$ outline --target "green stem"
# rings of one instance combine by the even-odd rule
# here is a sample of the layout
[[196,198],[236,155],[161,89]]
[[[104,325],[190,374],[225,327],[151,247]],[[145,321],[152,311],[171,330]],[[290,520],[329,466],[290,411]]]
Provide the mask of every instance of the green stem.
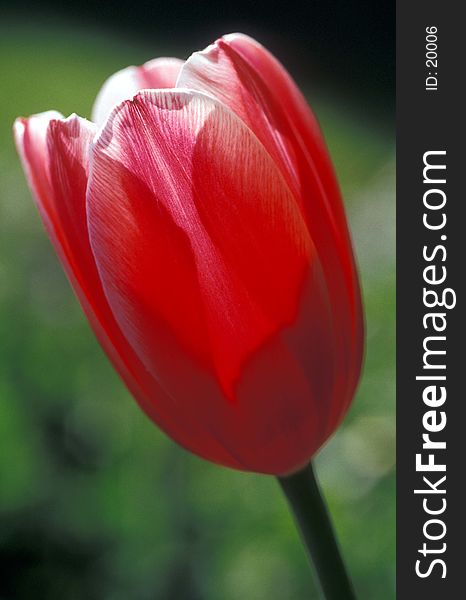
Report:
[[314,473],[312,462],[300,471],[291,475],[277,478],[288,500],[304,542],[315,566],[322,589],[326,600],[356,600],[353,588],[345,567],[331,522],[327,508]]

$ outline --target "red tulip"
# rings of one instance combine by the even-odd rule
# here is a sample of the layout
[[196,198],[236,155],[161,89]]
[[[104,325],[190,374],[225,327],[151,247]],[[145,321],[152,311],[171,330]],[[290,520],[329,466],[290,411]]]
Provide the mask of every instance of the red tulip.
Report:
[[316,120],[288,73],[260,44],[242,34],[227,35],[183,63],[175,59],[160,59],[119,72],[107,81],[97,99],[92,123],[75,115],[66,119],[54,111],[15,121],[15,136],[22,162],[49,235],[95,333],[116,369],[149,417],[182,446],[211,461],[244,470],[283,475],[301,468],[338,426],[349,406],[358,381],[364,345],[360,293],[344,211],[334,172]]

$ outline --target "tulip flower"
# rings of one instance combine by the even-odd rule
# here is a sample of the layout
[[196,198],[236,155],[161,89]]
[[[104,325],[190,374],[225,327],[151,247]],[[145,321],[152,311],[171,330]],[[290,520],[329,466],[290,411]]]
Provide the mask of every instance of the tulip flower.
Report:
[[360,374],[363,350],[363,323],[359,284],[344,210],[334,171],[317,121],[291,77],[272,55],[255,41],[241,34],[225,35],[203,51],[194,53],[187,61],[162,58],[118,72],[105,83],[94,105],[92,121],[51,111],[15,121],[15,138],[24,168],[46,228],[91,326],[114,366],[146,414],[177,443],[203,458],[233,468],[278,476],[292,502],[306,464],[340,424],[351,403]]

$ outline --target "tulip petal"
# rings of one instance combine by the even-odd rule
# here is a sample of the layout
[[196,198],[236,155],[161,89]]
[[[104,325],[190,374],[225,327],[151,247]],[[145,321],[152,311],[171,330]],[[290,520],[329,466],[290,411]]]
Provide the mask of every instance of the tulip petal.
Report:
[[19,154],[38,208],[49,233],[53,226],[49,215],[54,212],[51,204],[53,196],[48,173],[48,157],[46,137],[49,124],[52,119],[60,119],[64,116],[55,111],[49,111],[34,116],[28,119],[19,118],[15,121],[14,128],[15,143]]
[[317,122],[301,93],[287,72],[269,52],[254,40],[241,34],[232,34],[223,37],[203,51],[194,53],[183,66],[176,87],[187,87],[213,95],[235,112],[256,134],[278,166],[300,205],[312,238],[320,257],[333,307],[335,340],[335,353],[342,384],[341,397],[335,401],[335,409],[330,420],[330,430],[345,411],[353,395],[361,367],[363,331],[360,293],[343,206],[338,186],[327,150]]
[[130,98],[141,89],[158,89],[175,87],[176,81],[183,62],[182,60],[175,58],[156,58],[140,66],[130,66],[112,75],[103,85],[95,101],[92,111],[92,120],[101,126],[113,108],[122,101]]
[[[95,143],[87,199],[91,244],[108,301],[123,332],[149,371],[156,374],[172,394],[180,399],[180,411],[188,412],[194,406],[228,448],[233,448],[242,425],[249,438],[250,449],[239,459],[250,465],[253,446],[257,451],[270,429],[281,429],[275,410],[262,415],[263,422],[251,427],[240,408],[250,393],[246,365],[272,344],[279,344],[280,351],[299,370],[283,342],[276,341],[282,330],[294,323],[301,309],[302,291],[307,285],[323,305],[327,302],[320,266],[300,212],[286,182],[259,141],[235,115],[212,98],[186,90],[143,91],[115,109]],[[276,357],[263,363],[269,372],[266,392],[273,390],[273,382],[280,378],[280,396],[286,383],[290,401],[309,408],[314,402],[304,371],[299,378],[283,376],[287,369],[274,373]],[[257,470],[274,469],[258,459]],[[311,310],[304,321],[315,321],[315,312]],[[274,398],[267,395],[269,404],[274,406]],[[249,389],[243,396],[237,389]]]
[[64,120],[59,113],[49,112],[26,119],[18,119],[15,125],[16,142],[40,212],[52,241],[78,298],[89,320],[96,335],[116,369],[145,412],[179,443],[204,457],[238,468],[242,466],[212,435],[206,435],[205,427],[192,420],[188,424],[173,409],[174,402],[147,372],[122,334],[105,297],[89,242],[85,202],[87,181],[89,148],[96,131],[95,125],[76,116]]

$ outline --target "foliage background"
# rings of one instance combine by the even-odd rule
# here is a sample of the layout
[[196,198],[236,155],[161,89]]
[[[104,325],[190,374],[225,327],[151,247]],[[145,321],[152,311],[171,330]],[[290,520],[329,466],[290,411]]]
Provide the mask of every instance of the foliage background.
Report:
[[[148,35],[148,21],[125,19],[118,2],[106,28],[95,2],[92,20],[87,1],[81,21],[76,13],[31,15],[26,4],[22,11],[4,10],[0,22],[0,524],[0,600],[302,600],[319,598],[294,526],[276,482],[271,478],[218,468],[185,453],[158,431],[136,407],[95,341],[53,253],[32,202],[12,143],[11,126],[15,117],[51,109],[88,116],[99,85],[115,70],[160,55],[186,56],[228,30],[241,29],[267,44],[294,74],[319,117],[337,169],[346,202],[361,271],[367,319],[367,354],[363,379],[352,408],[340,430],[317,455],[317,468],[360,599],[394,599],[395,514],[394,359],[394,194],[393,92],[389,42],[375,35],[366,41],[367,57],[359,49],[361,31],[352,41],[341,16],[341,56],[325,42],[327,30],[335,37],[339,31],[329,20],[319,24],[324,33],[308,43],[295,21],[254,17],[225,22],[217,10],[210,26],[201,15],[196,35],[183,19],[156,35]],[[348,71],[351,53],[364,65]],[[318,31],[313,20],[308,29]]]

